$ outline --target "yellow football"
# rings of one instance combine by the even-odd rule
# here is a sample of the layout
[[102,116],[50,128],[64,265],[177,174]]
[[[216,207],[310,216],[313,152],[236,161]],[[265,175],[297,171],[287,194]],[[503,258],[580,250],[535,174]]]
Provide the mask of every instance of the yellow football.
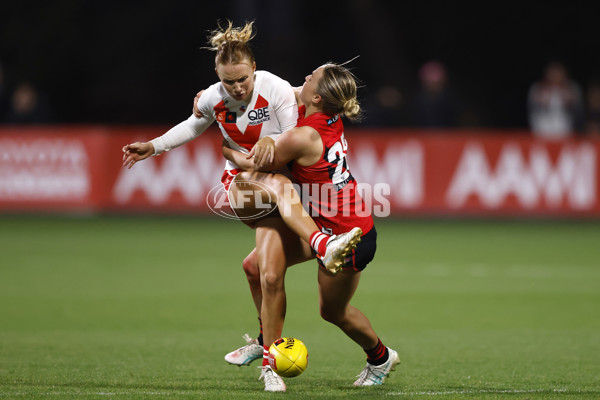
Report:
[[308,361],[308,352],[306,347],[303,342],[295,338],[280,338],[273,343],[270,347],[268,357],[269,363],[274,372],[283,377],[294,377],[300,375],[306,369]]

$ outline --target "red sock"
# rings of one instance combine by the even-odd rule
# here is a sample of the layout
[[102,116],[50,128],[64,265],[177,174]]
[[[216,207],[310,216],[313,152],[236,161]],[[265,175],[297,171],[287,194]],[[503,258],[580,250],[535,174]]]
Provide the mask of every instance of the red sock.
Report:
[[268,357],[269,351],[269,347],[271,346],[264,345],[263,348],[263,361],[262,366],[268,366],[269,364]]
[[369,350],[365,350],[367,357],[367,362],[372,365],[380,365],[386,362],[389,357],[389,353],[387,347],[384,346],[380,339],[378,339],[378,344],[374,348]]
[[310,244],[313,249],[321,256],[325,255],[327,243],[331,236],[318,231],[316,231],[311,234],[310,239]]

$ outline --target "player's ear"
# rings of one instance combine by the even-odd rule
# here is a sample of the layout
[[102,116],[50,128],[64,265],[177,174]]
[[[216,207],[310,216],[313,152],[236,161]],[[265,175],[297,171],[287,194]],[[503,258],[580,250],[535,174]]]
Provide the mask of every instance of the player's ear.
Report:
[[318,94],[314,94],[312,101],[316,106],[322,102],[322,97]]
[[254,73],[256,70],[256,62],[254,61],[252,66],[253,70]]

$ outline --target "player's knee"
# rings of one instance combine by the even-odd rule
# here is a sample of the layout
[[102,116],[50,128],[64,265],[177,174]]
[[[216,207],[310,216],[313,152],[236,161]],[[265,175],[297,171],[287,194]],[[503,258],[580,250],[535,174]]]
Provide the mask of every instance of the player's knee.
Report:
[[247,278],[250,283],[260,283],[260,275],[257,261],[255,256],[252,253],[246,257],[243,261],[242,266]]
[[292,184],[290,180],[286,177],[282,175],[278,174],[274,174],[269,177],[268,186],[279,196],[284,195],[289,188],[290,188]]
[[272,292],[276,292],[284,289],[284,274],[273,271],[267,271],[262,274],[261,279],[261,283],[263,291]]
[[320,314],[322,318],[326,321],[331,323],[335,325],[338,325],[342,323],[344,319],[344,313],[339,310],[329,308],[321,304],[320,309]]

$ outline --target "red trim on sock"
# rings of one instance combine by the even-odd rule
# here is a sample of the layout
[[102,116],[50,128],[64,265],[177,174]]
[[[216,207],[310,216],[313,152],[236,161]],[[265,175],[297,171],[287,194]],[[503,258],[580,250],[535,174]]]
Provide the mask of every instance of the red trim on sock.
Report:
[[375,362],[379,360],[384,356],[386,352],[386,348],[383,344],[379,338],[377,345],[372,349],[371,350],[365,351],[367,355],[367,359],[369,362],[373,361]]
[[263,348],[263,355],[262,366],[268,366],[269,364],[268,360],[269,348],[271,346],[264,345]]
[[331,236],[318,231],[316,231],[311,234],[309,241],[312,248],[321,256],[325,255],[327,243],[330,237]]

